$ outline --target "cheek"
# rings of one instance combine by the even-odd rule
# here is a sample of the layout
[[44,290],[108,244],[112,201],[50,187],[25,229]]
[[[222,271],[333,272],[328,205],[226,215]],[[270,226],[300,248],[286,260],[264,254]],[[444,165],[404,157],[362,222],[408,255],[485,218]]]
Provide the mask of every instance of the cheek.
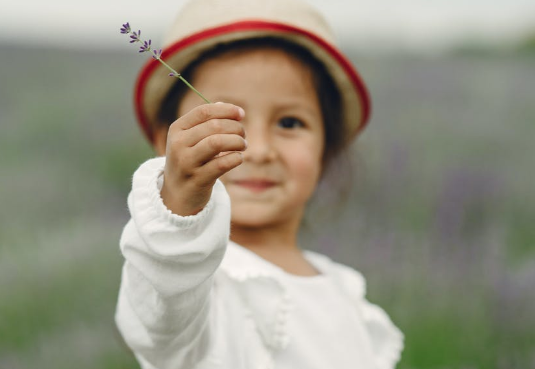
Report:
[[322,149],[315,145],[311,145],[308,147],[302,147],[292,150],[292,154],[288,160],[291,160],[291,169],[294,174],[295,179],[299,182],[307,194],[311,194],[314,190],[321,174],[322,164]]

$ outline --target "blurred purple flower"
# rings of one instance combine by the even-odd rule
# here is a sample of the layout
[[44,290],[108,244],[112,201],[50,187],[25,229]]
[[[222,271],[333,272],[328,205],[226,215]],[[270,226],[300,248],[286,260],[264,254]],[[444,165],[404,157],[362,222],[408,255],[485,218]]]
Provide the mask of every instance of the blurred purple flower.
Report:
[[435,218],[435,228],[440,236],[447,244],[451,244],[452,239],[466,239],[472,235],[477,234],[476,230],[487,224],[487,219],[492,212],[489,201],[500,194],[501,182],[499,176],[493,173],[488,173],[474,170],[468,167],[460,167],[451,172],[444,180],[441,191],[437,200],[437,208]]

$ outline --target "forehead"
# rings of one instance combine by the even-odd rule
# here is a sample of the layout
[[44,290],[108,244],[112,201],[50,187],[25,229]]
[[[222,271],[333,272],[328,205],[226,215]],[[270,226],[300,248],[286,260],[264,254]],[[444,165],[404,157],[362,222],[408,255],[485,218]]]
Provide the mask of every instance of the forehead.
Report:
[[[297,46],[287,43],[274,43],[263,41],[257,43],[253,43],[254,40],[247,40],[250,42],[220,46],[205,55],[199,59],[196,66],[193,71],[193,77],[196,77],[197,71],[201,65],[208,64],[212,67],[216,67],[219,64],[225,64],[239,61],[242,68],[244,63],[251,61],[256,69],[266,68],[270,63],[286,64],[292,67],[294,73],[300,74],[300,77],[312,78],[312,82],[316,85],[316,81],[314,77],[312,62],[307,52]],[[257,60],[265,61],[265,63],[253,63]]]
[[262,100],[281,105],[295,105],[295,103],[304,101],[308,104],[318,105],[317,89],[314,84],[310,68],[297,58],[283,50],[275,48],[258,47],[245,49],[231,50],[209,59],[198,65],[193,74],[192,79],[196,86],[209,94],[211,99],[230,99],[237,103],[243,103],[247,101]]

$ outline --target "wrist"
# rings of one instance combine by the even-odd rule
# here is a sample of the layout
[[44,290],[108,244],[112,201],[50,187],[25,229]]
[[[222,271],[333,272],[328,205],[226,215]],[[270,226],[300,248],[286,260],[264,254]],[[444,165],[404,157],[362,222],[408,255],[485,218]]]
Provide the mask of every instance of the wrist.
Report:
[[164,179],[160,194],[163,204],[173,213],[179,216],[190,216],[195,215],[202,211],[208,202],[209,201],[210,193],[207,197],[201,195],[198,190],[195,195],[188,195],[189,191],[177,191],[176,188],[170,188],[167,184],[167,187]]

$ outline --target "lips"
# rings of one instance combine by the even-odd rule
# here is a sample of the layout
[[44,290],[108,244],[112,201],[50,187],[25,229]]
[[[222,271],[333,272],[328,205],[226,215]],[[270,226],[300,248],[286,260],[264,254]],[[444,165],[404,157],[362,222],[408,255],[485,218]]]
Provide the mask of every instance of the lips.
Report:
[[241,187],[249,190],[253,192],[262,192],[267,190],[276,186],[276,182],[268,179],[245,179],[241,180],[237,180],[233,181],[234,184]]

